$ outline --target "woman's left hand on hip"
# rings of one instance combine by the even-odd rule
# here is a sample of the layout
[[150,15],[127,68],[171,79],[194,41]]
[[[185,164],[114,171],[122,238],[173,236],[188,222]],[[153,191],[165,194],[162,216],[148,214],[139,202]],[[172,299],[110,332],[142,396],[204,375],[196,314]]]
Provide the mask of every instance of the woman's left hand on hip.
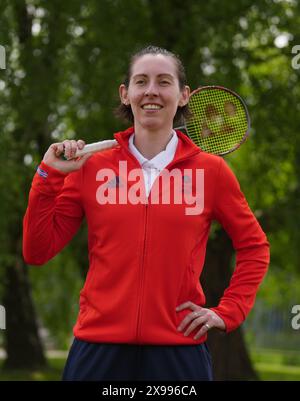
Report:
[[185,330],[184,335],[187,336],[199,326],[201,327],[194,337],[195,340],[199,338],[205,334],[209,329],[216,328],[221,330],[225,330],[226,328],[224,321],[213,311],[209,309],[200,307],[201,306],[197,305],[190,301],[189,301],[177,306],[176,311],[178,312],[184,309],[189,308],[193,311],[184,317],[177,329],[179,331]]

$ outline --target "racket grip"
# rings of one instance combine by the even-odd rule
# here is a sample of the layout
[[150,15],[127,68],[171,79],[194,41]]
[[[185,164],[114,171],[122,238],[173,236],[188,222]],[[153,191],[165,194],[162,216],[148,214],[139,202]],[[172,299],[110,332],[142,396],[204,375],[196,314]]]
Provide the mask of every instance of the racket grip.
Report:
[[116,140],[104,140],[102,141],[101,141],[85,145],[83,149],[78,149],[74,157],[76,158],[77,157],[85,155],[87,153],[93,152],[91,153],[93,153],[101,151],[115,147],[118,144]]

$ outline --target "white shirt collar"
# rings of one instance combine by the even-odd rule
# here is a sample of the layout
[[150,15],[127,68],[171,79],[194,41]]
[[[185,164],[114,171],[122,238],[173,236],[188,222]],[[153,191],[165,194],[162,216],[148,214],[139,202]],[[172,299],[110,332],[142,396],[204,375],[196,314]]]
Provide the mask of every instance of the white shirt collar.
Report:
[[142,167],[148,165],[150,165],[160,171],[165,167],[173,160],[176,150],[178,142],[178,137],[176,131],[172,130],[173,135],[172,136],[165,149],[158,154],[150,160],[145,158],[138,150],[135,146],[133,142],[134,138],[134,133],[130,136],[129,141],[129,149],[131,152],[137,159],[140,163]]

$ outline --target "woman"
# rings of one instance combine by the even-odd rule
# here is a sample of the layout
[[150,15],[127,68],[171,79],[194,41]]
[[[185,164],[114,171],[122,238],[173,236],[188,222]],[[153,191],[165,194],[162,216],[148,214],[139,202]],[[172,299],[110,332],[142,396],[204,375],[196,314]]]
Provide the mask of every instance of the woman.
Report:
[[[207,332],[213,328],[229,332],[241,325],[254,303],[255,296],[269,264],[269,245],[265,235],[246,202],[235,177],[222,158],[204,153],[184,133],[172,130],[174,119],[189,115],[187,106],[190,90],[187,85],[183,66],[178,57],[164,49],[149,46],[132,57],[127,78],[120,88],[121,105],[118,113],[133,121],[133,127],[113,135],[119,144],[113,149],[71,160],[77,149],[84,147],[84,141],[69,140],[52,144],[46,152],[33,181],[24,222],[23,254],[27,263],[41,265],[53,257],[71,240],[85,216],[88,224],[89,256],[90,265],[85,284],[80,294],[80,310],[74,330],[74,339],[64,372],[63,380],[212,380],[211,358],[206,344]],[[204,309],[205,299],[199,280],[204,262],[206,245],[211,223],[214,219],[219,220],[232,239],[236,252],[236,266],[230,283],[217,307]],[[170,196],[167,203],[162,202],[165,195],[193,193],[196,189],[196,199],[203,197],[203,206],[199,212],[188,214],[186,201],[177,202]],[[168,180],[160,187],[159,182],[168,171],[182,178],[181,182]],[[203,173],[200,189],[196,187],[195,174],[198,170]],[[62,153],[70,160],[61,160]],[[152,196],[155,192],[156,202]]]

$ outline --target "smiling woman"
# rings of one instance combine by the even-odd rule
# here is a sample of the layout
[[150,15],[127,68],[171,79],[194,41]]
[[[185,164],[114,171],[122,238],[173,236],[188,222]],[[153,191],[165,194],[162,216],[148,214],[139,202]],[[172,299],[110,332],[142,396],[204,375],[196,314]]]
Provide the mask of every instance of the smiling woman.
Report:
[[123,83],[120,87],[120,95],[122,102],[126,105],[130,106],[134,118],[135,138],[134,144],[146,158],[151,159],[160,151],[164,149],[169,141],[172,130],[174,117],[176,114],[178,107],[182,107],[187,105],[189,99],[190,89],[185,84],[181,89],[177,75],[176,66],[172,58],[161,54],[156,55],[150,54],[145,54],[137,59],[132,66],[131,72],[131,76],[128,87]]
[[[129,68],[123,83],[123,86],[127,89],[129,88],[129,84],[132,78],[133,73],[132,69],[136,61],[144,56],[157,56],[161,59],[165,56],[164,58],[172,62],[173,66],[171,67],[173,74],[162,74],[160,78],[161,80],[161,85],[169,85],[168,79],[174,80],[178,82],[181,91],[185,90],[187,84],[185,70],[183,65],[179,57],[165,49],[160,48],[151,46],[145,48],[133,55],[130,61]],[[132,122],[134,121],[134,117],[130,103],[126,102],[122,102],[116,110],[116,116],[127,121]],[[174,119],[174,123],[175,123],[184,119],[188,119],[191,115],[187,103],[182,106],[178,106]],[[147,75],[145,74],[141,76],[140,85],[144,85]],[[166,77],[165,83],[164,81],[163,77]],[[175,78],[174,75],[174,67],[175,69]]]
[[172,136],[172,129],[174,120],[177,114],[182,116],[187,108],[187,104],[189,99],[190,89],[186,84],[184,70],[180,61],[172,53],[165,51],[159,51],[154,47],[150,47],[140,52],[133,57],[129,71],[129,75],[121,85],[119,91],[122,104],[126,107],[134,122],[135,132],[134,144],[146,158],[150,159],[164,149]]
[[[24,222],[23,254],[28,264],[43,264],[57,254],[73,237],[85,216],[89,232],[89,269],[84,286],[80,294],[80,311],[74,330],[74,339],[64,371],[63,380],[212,380],[212,367],[210,353],[206,344],[207,333],[211,328],[230,332],[239,326],[252,308],[257,290],[266,272],[269,261],[269,244],[241,191],[237,180],[222,158],[204,152],[180,131],[173,129],[174,119],[188,115],[189,88],[186,83],[183,65],[178,57],[165,49],[150,46],[135,54],[131,60],[127,77],[119,88],[121,104],[117,112],[133,122],[133,126],[114,135],[118,145],[114,148],[73,160],[61,160],[60,155],[71,156],[85,145],[82,140],[52,144],[46,152],[33,180]],[[204,264],[206,247],[211,223],[215,219],[221,223],[230,236],[237,252],[236,267],[229,285],[217,306],[209,309],[205,307],[205,296],[199,281]],[[109,172],[116,172],[120,163],[125,166],[125,174],[140,173],[140,192],[144,189],[145,202],[112,202],[98,204],[97,190]],[[184,205],[177,202],[173,195],[180,187],[204,201],[199,214],[186,214]],[[105,183],[119,196],[133,190],[136,184],[126,179],[122,172]],[[203,174],[203,185],[198,193],[195,178],[200,170]],[[159,200],[170,194],[168,202],[154,202],[154,192]],[[180,179],[163,181],[166,172]]]

